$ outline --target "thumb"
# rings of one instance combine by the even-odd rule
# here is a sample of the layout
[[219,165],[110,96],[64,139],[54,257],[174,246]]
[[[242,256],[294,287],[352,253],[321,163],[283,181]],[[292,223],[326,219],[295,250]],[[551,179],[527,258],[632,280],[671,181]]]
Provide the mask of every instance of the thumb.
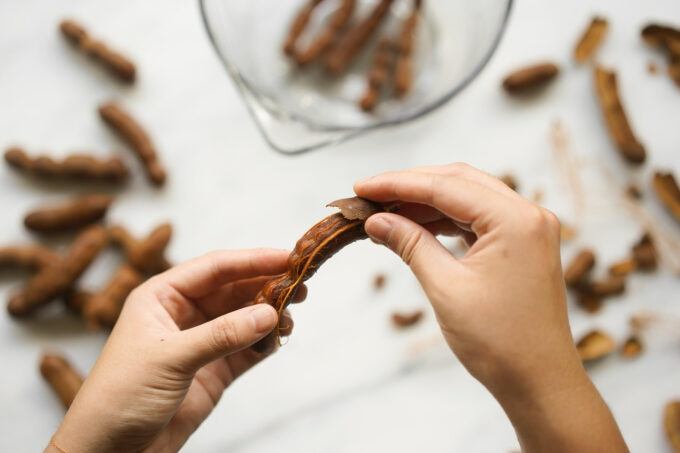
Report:
[[255,304],[223,315],[215,319],[182,332],[181,348],[178,360],[180,365],[192,370],[196,370],[213,361],[236,352],[249,346],[263,337],[273,329],[276,325],[278,317],[274,308],[266,304]]
[[377,242],[385,245],[402,258],[404,262],[408,265],[425,289],[431,288],[434,283],[435,277],[433,270],[439,269],[450,264],[455,259],[445,247],[436,239],[434,235],[422,226],[403,216],[389,213],[379,213],[368,218],[365,224],[365,229],[370,238]]

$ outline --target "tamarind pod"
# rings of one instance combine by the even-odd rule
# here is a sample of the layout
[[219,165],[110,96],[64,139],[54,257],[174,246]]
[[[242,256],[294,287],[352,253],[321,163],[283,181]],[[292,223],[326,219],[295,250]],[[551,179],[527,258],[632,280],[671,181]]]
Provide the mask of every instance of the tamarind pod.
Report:
[[141,160],[145,168],[148,177],[152,183],[158,186],[163,185],[166,179],[166,173],[159,159],[157,152],[148,135],[141,125],[115,102],[109,102],[99,106],[99,111],[100,117],[124,139],[128,142]]
[[577,288],[585,282],[588,274],[595,264],[595,254],[590,250],[586,249],[579,252],[579,253],[568,266],[564,272],[564,276],[566,285],[573,288]]
[[24,220],[24,224],[29,230],[46,233],[57,232],[77,229],[98,221],[104,217],[113,199],[111,196],[102,194],[93,194],[79,197],[58,205],[54,207],[38,209],[27,214]]
[[578,296],[577,301],[580,307],[590,313],[595,313],[599,311],[603,305],[603,301],[601,297],[593,295],[586,291],[578,291]]
[[638,141],[629,123],[618,92],[616,75],[613,71],[608,71],[598,66],[595,69],[595,80],[596,92],[601,104],[605,119],[611,135],[623,157],[630,163],[639,165],[645,161],[646,153],[644,146]]
[[295,52],[295,46],[297,41],[307,26],[314,10],[323,0],[310,0],[299,12],[293,21],[290,27],[289,32],[284,42],[284,53],[288,55],[293,55]]
[[396,97],[403,97],[411,90],[412,84],[412,57],[414,37],[417,24],[419,19],[421,2],[416,1],[412,12],[406,20],[403,25],[399,43],[399,50],[395,67],[394,86]]
[[27,316],[37,308],[66,293],[70,290],[75,282],[84,272],[108,242],[108,236],[105,229],[97,224],[84,229],[76,238],[64,257],[55,263],[45,267],[33,276],[22,291],[10,298],[8,305],[8,312],[15,317]]
[[340,41],[328,55],[325,61],[326,70],[330,73],[336,75],[342,72],[354,58],[371,36],[377,29],[389,10],[393,0],[381,0],[369,15],[355,27],[347,32],[340,40]]
[[83,307],[83,315],[90,330],[95,330],[102,326],[110,328],[114,326],[120,314],[126,299],[131,292],[143,281],[142,275],[130,265],[123,265],[117,271],[107,286],[101,293],[95,294],[87,301]]
[[340,33],[351,17],[356,4],[356,0],[342,0],[341,5],[333,15],[327,27],[319,33],[306,50],[296,52],[295,57],[298,65],[303,66],[309,64],[319,58],[325,51],[329,49],[338,37]]
[[62,34],[73,44],[96,61],[100,63],[121,80],[128,83],[134,83],[136,76],[136,67],[128,58],[110,49],[102,42],[93,39],[82,26],[71,20],[65,20],[60,23],[59,28]]
[[89,303],[92,298],[94,294],[90,292],[71,289],[62,298],[65,305],[71,312],[82,314],[85,306]]
[[675,451],[680,453],[680,401],[671,401],[665,406],[664,413],[664,427],[669,441]]
[[656,269],[658,265],[657,253],[651,236],[649,233],[645,233],[642,237],[632,248],[632,255],[638,269],[650,271]]
[[34,271],[38,271],[45,267],[56,263],[59,259],[58,255],[49,248],[42,246],[35,246],[19,246],[0,248],[0,269],[12,267],[17,268],[26,268]]
[[110,229],[111,238],[113,242],[122,247],[130,264],[143,274],[154,274],[168,269],[170,265],[164,255],[164,251],[172,236],[172,227],[169,223],[164,223],[155,228],[146,239],[140,241],[136,239],[126,230],[120,226],[115,226]]
[[559,73],[559,67],[552,63],[546,62],[522,68],[508,75],[503,81],[503,86],[506,91],[511,94],[520,94],[535,90],[543,87],[555,78]]
[[20,148],[15,147],[7,149],[4,156],[7,163],[14,168],[33,176],[44,178],[100,181],[116,183],[124,181],[129,174],[121,159],[117,158],[112,158],[105,160],[100,160],[92,156],[83,154],[75,154],[68,156],[63,161],[56,161],[46,156],[30,157]]
[[582,63],[591,57],[591,56],[602,41],[608,29],[608,24],[607,20],[601,17],[594,17],[578,42],[574,50],[574,58],[578,63]]
[[674,54],[680,54],[680,30],[669,26],[652,23],[647,25],[642,29],[641,33],[642,39],[650,45],[660,47]]
[[[338,207],[341,212],[330,215],[319,222],[307,231],[297,242],[287,261],[287,271],[283,274],[274,277],[265,283],[262,289],[255,297],[254,304],[266,303],[274,307],[279,315],[279,321],[283,311],[294,297],[300,285],[313,276],[322,264],[336,253],[346,246],[358,240],[368,238],[364,228],[365,220],[375,213],[385,211],[382,207],[370,201],[357,197],[337,200],[327,206]],[[278,324],[276,329],[252,346],[253,350],[260,353],[265,353],[274,348],[279,338]]]
[[582,337],[576,344],[577,351],[580,357],[583,361],[594,360],[601,358],[611,353],[616,347],[616,341],[610,336],[597,330],[594,330]]
[[669,172],[660,172],[656,171],[653,176],[653,186],[657,196],[666,208],[674,216],[676,220],[680,222],[680,189],[673,174]]
[[582,290],[584,292],[593,297],[600,298],[622,294],[625,290],[625,275],[617,275],[615,276],[611,276],[604,280],[587,284]]
[[84,380],[81,376],[64,357],[56,354],[44,354],[41,359],[39,368],[43,377],[53,389],[67,410],[70,407]]
[[388,72],[388,67],[391,61],[391,57],[393,52],[393,46],[388,40],[384,40],[379,43],[373,59],[372,66],[369,72],[367,88],[360,102],[361,109],[368,112],[373,110],[379,98],[381,91],[387,80]]
[[629,258],[618,262],[614,264],[609,267],[609,274],[613,276],[624,276],[629,274],[637,269],[638,267],[635,259]]

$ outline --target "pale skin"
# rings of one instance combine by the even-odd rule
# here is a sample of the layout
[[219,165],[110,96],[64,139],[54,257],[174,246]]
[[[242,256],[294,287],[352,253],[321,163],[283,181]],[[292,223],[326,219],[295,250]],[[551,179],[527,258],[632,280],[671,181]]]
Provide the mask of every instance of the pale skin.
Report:
[[[628,452],[614,418],[587,375],[577,355],[567,319],[566,298],[559,253],[559,223],[554,215],[522,198],[497,179],[462,163],[381,174],[354,184],[357,195],[383,203],[401,202],[399,213],[380,213],[368,218],[365,228],[371,239],[397,253],[416,275],[432,305],[446,342],[468,371],[494,395],[514,426],[523,452]],[[276,324],[276,314],[270,306],[249,306],[266,277],[283,271],[287,254],[281,250],[218,251],[181,265],[151,280],[133,292],[99,359],[45,452],[78,452],[139,451],[176,452],[211,411],[225,388],[262,358],[246,348],[270,331]],[[460,235],[471,245],[465,256],[457,260],[437,239],[435,234]],[[286,316],[284,332],[289,333],[293,322]],[[78,426],[90,426],[86,432]]]

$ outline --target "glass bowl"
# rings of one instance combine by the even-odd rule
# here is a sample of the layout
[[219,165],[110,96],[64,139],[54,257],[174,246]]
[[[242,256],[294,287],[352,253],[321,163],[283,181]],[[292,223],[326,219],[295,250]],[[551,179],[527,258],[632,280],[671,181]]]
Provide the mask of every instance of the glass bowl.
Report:
[[[421,117],[447,102],[469,84],[488,62],[499,42],[506,24],[513,0],[423,0],[422,17],[416,30],[413,66],[413,87],[408,96],[400,100],[391,96],[380,101],[372,113],[364,113],[357,104],[366,88],[368,71],[378,36],[396,40],[403,23],[412,10],[413,0],[394,0],[378,31],[342,76],[332,77],[326,74],[320,65],[300,70],[282,50],[283,41],[294,17],[308,0],[199,0],[202,15],[209,37],[225,67],[239,89],[248,108],[265,139],[275,150],[290,154],[304,152],[342,141],[373,129],[395,125]],[[317,7],[300,41],[302,47],[316,35],[339,5],[339,0],[324,0]],[[376,4],[377,0],[358,0],[353,16],[354,21],[368,14]]]

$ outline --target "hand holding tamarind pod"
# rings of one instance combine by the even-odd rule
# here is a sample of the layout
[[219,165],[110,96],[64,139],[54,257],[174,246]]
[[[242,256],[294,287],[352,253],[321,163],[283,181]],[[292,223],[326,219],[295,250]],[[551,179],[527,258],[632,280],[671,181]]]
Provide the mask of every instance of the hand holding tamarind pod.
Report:
[[578,63],[582,63],[588,59],[592,55],[603,39],[608,29],[608,24],[607,20],[601,17],[594,17],[577,44],[574,50],[574,58]]
[[120,226],[115,226],[110,228],[109,232],[112,242],[122,247],[130,264],[141,273],[148,274],[153,274],[164,271],[170,267],[170,264],[165,257],[165,249],[171,238],[172,232],[172,228],[170,224],[164,223],[155,228],[146,239],[140,240],[133,237],[127,230]]
[[124,139],[128,142],[141,160],[144,166],[148,177],[155,185],[159,186],[163,185],[166,179],[166,173],[159,159],[155,148],[146,132],[138,122],[118,105],[114,102],[109,102],[99,106],[99,111],[100,117]]
[[319,58],[324,52],[330,48],[339,36],[343,29],[349,21],[355,8],[356,0],[341,0],[341,4],[330,20],[326,28],[322,31],[318,35],[305,50],[295,52],[295,58],[298,65],[303,66],[307,65]]
[[285,54],[292,55],[295,53],[295,48],[297,41],[307,26],[314,10],[318,4],[319,4],[324,0],[310,0],[303,7],[296,16],[291,25],[287,36],[285,40],[283,49]]
[[59,256],[55,252],[48,248],[43,246],[31,245],[33,246],[17,246],[0,248],[0,269],[5,268],[25,268],[34,271],[38,271],[47,266],[54,264],[59,260]]
[[[341,211],[325,218],[308,230],[297,242],[288,259],[286,272],[267,281],[261,291],[255,297],[254,304],[266,303],[274,307],[279,315],[279,321],[283,311],[293,298],[300,285],[311,277],[325,261],[346,246],[358,240],[368,238],[364,228],[364,224],[367,218],[374,214],[385,210],[382,206],[358,197],[333,201],[328,206],[337,207]],[[279,324],[274,331],[252,346],[254,350],[260,353],[268,352],[274,347],[279,338]]]
[[559,74],[559,68],[554,63],[546,62],[525,67],[517,70],[506,77],[503,81],[503,86],[506,91],[511,94],[522,94],[534,91],[545,86]]
[[113,74],[123,81],[129,83],[134,83],[136,76],[136,69],[134,64],[126,57],[108,48],[105,44],[90,37],[86,30],[82,26],[71,20],[65,20],[60,23],[59,28],[62,34],[72,43],[89,56],[104,66]]
[[673,174],[669,172],[660,172],[656,171],[653,176],[653,185],[655,192],[668,211],[674,216],[676,220],[680,222],[680,189]]
[[368,16],[355,27],[346,33],[328,55],[325,61],[326,69],[332,74],[336,75],[342,72],[349,64],[372,35],[377,29],[389,10],[393,0],[381,0],[378,4]]
[[610,133],[623,157],[630,163],[639,165],[645,161],[646,153],[644,146],[638,141],[629,123],[619,96],[616,74],[612,71],[608,71],[599,66],[595,68],[595,82],[596,92],[601,104],[602,108]]
[[64,257],[60,258],[57,262],[44,267],[30,279],[24,289],[10,298],[8,305],[8,312],[15,317],[27,316],[37,308],[68,292],[74,283],[84,272],[108,242],[108,236],[105,229],[97,224],[86,229],[78,235]]
[[22,148],[13,147],[8,149],[4,156],[7,163],[14,168],[32,176],[48,179],[83,180],[117,183],[123,182],[128,177],[128,171],[121,159],[115,157],[105,160],[100,160],[92,156],[84,154],[75,154],[68,156],[59,162],[47,156],[30,157]]
[[70,407],[84,380],[83,378],[63,356],[53,353],[43,355],[40,361],[39,369],[43,377],[53,389],[67,410]]
[[399,42],[399,49],[395,69],[394,83],[395,93],[396,97],[402,97],[410,92],[412,85],[412,61],[413,45],[416,27],[420,17],[422,0],[413,0],[413,10],[403,25]]
[[105,289],[100,293],[95,294],[85,301],[82,310],[83,316],[90,330],[95,330],[101,327],[113,327],[119,316],[128,295],[139,285],[143,282],[143,278],[141,274],[130,265],[123,265],[117,271]]
[[359,104],[362,110],[368,112],[374,109],[379,99],[382,90],[388,78],[389,68],[393,54],[393,45],[390,41],[385,39],[380,41],[375,52],[371,68],[369,72],[367,88]]
[[111,196],[102,194],[91,194],[82,196],[65,202],[54,207],[42,208],[33,211],[26,215],[24,222],[26,228],[33,231],[47,233],[58,232],[70,230],[74,230],[98,221],[104,217],[113,199]]

